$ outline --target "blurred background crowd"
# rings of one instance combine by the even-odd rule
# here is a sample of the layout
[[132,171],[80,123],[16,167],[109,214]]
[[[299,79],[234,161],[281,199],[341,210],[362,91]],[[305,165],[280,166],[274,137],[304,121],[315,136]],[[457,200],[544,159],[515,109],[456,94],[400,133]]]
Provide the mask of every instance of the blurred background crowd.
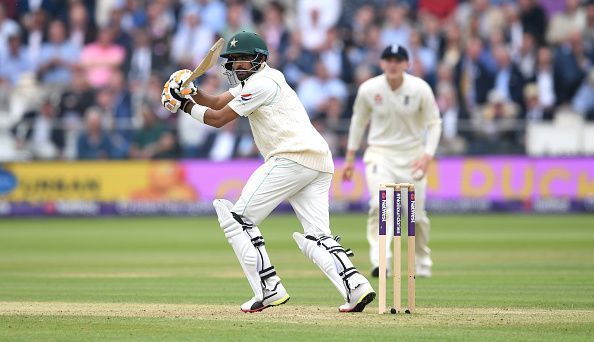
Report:
[[[359,84],[378,74],[379,53],[386,45],[395,43],[406,46],[412,59],[409,72],[428,81],[433,88],[443,120],[443,134],[439,149],[440,155],[526,154],[526,131],[531,124],[544,122],[571,123],[577,127],[594,120],[594,0],[439,0],[390,1],[386,0],[227,0],[0,0],[0,160],[206,158],[217,161],[258,156],[245,118],[216,131],[183,115],[171,115],[160,106],[161,86],[173,71],[183,68],[193,69],[218,37],[227,38],[241,30],[254,30],[264,37],[271,52],[268,64],[282,71],[303,102],[313,122],[327,140],[335,156],[343,156],[353,100]],[[229,88],[219,66],[200,79],[201,90],[216,94]]]

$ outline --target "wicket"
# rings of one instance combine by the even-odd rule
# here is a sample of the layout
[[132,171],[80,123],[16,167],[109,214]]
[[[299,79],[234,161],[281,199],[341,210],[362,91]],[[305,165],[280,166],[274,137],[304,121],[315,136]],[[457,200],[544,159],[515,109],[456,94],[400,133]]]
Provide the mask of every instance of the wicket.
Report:
[[379,203],[380,207],[379,220],[379,314],[385,313],[386,309],[386,283],[387,279],[386,256],[386,232],[388,224],[388,217],[387,188],[393,189],[394,199],[392,224],[394,232],[393,247],[393,292],[394,302],[391,311],[393,313],[401,312],[402,308],[401,303],[401,205],[402,198],[401,189],[406,188],[408,192],[408,219],[407,223],[408,233],[408,262],[407,266],[408,274],[408,308],[405,312],[411,314],[415,309],[415,192],[413,184],[405,183],[387,183],[380,184],[379,197]]

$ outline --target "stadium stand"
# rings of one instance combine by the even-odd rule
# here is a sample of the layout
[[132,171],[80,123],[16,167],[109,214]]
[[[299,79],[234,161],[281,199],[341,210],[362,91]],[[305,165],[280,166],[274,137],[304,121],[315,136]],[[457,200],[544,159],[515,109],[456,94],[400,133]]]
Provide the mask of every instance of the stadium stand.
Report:
[[[467,1],[311,0],[284,1],[196,0],[126,0],[22,1],[0,0],[0,161],[151,158],[207,158],[215,160],[256,157],[245,119],[223,131],[196,128],[198,137],[192,136],[194,124],[181,115],[169,115],[159,105],[160,88],[171,72],[181,68],[193,68],[216,39],[243,29],[255,30],[263,36],[272,52],[269,63],[283,71],[304,102],[315,124],[329,142],[336,156],[343,155],[353,100],[359,83],[379,73],[377,63],[381,49],[390,42],[405,45],[412,54],[410,72],[427,80],[433,88],[444,120],[444,133],[439,153],[454,155],[511,154],[550,155],[594,155],[594,0],[471,0]],[[142,153],[143,137],[149,129],[157,130],[167,149],[154,154]],[[210,92],[226,91],[226,80],[218,68],[198,81]]]

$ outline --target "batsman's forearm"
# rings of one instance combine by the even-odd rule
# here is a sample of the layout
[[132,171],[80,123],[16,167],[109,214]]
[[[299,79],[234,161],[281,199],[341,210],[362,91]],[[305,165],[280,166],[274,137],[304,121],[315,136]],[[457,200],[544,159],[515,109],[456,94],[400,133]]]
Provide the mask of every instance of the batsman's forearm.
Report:
[[199,104],[213,109],[221,109],[230,102],[233,98],[233,96],[227,92],[217,96],[206,94],[199,90],[198,89],[197,94],[191,96],[194,101]]
[[[215,110],[201,105],[197,105],[193,103],[188,103],[182,110],[191,116],[191,117],[200,122],[205,124],[216,128],[220,128],[230,121],[223,116],[219,115],[220,110]],[[197,110],[194,111],[195,107]]]
[[216,97],[211,95],[206,94],[199,90],[198,90],[196,94],[195,95],[191,95],[192,99],[198,104],[212,108],[212,106],[216,104]]

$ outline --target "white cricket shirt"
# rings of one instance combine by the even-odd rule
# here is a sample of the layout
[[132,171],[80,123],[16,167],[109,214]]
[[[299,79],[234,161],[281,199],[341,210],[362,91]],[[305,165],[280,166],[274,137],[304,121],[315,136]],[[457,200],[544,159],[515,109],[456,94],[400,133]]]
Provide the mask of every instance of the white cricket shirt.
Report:
[[302,165],[315,170],[328,173],[334,173],[334,167],[330,150],[327,143],[312,125],[306,111],[295,92],[287,83],[282,72],[265,65],[262,69],[250,77],[245,83],[229,90],[235,98],[228,104],[238,115],[248,117],[256,146],[266,160],[274,156],[290,159]]
[[377,76],[366,81],[359,87],[353,110],[353,114],[350,126],[348,144],[348,150],[358,150],[367,125],[369,123],[368,143],[369,147],[376,147],[388,149],[397,153],[404,153],[420,149],[429,154],[434,155],[438,144],[441,132],[441,121],[439,111],[432,91],[429,85],[422,79],[404,72],[404,80],[400,87],[393,91],[390,87],[384,74]]

